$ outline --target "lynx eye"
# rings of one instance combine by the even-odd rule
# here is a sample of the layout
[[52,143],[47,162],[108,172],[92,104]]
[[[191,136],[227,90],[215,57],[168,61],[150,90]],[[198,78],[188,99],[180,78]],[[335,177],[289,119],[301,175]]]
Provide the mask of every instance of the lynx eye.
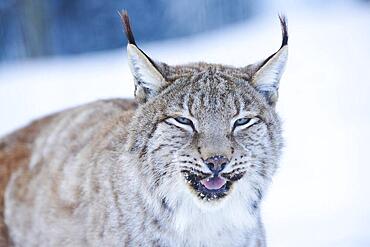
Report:
[[240,118],[235,121],[233,126],[233,130],[235,130],[237,128],[245,128],[249,127],[258,122],[259,119],[257,118],[251,118],[243,117],[245,118]]
[[193,123],[190,119],[183,117],[178,117],[174,118],[177,122],[181,124],[188,125],[192,126],[193,124]]
[[171,125],[175,125],[190,132],[196,132],[196,129],[194,124],[193,121],[185,117],[179,116],[177,117],[171,117],[167,118],[164,122]]
[[234,127],[243,125],[248,124],[251,120],[251,118],[241,118],[237,120],[234,122]]

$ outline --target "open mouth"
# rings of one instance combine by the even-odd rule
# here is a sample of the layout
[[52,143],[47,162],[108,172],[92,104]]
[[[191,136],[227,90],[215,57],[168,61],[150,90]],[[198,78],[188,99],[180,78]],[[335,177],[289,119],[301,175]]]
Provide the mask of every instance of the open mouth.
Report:
[[201,180],[197,183],[198,187],[198,191],[200,191],[200,195],[199,196],[203,199],[212,200],[221,198],[227,195],[227,192],[230,190],[232,183],[231,181],[228,181],[222,177],[218,176],[214,177],[213,175],[213,177],[207,178]]
[[195,192],[199,198],[209,201],[214,200],[220,199],[226,196],[230,190],[232,186],[233,182],[241,178],[241,176],[236,179],[233,177],[228,177],[227,174],[220,176],[219,175],[215,176],[210,174],[205,174],[203,173],[199,175],[189,171],[182,171],[183,174],[187,182]]

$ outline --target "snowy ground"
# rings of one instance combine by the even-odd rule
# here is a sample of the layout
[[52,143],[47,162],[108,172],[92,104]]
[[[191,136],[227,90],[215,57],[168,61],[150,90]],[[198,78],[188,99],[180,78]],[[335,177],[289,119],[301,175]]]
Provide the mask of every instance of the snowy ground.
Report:
[[[263,213],[269,245],[276,247],[298,246],[302,247],[323,246],[370,246],[370,182],[369,178],[370,170],[369,144],[370,134],[370,6],[345,5],[341,4],[334,9],[327,7],[317,9],[308,7],[305,11],[292,7],[285,10],[289,17],[290,49],[289,62],[281,83],[278,109],[284,122],[286,146],[280,170],[276,176],[263,206]],[[101,98],[120,97],[132,97],[133,86],[126,62],[124,50],[72,57],[0,65],[0,136],[44,114]],[[251,22],[239,24],[229,28],[189,38],[149,44],[141,46],[151,57],[173,64],[200,60],[243,66],[266,57],[280,46],[280,31],[277,16],[271,11]]]

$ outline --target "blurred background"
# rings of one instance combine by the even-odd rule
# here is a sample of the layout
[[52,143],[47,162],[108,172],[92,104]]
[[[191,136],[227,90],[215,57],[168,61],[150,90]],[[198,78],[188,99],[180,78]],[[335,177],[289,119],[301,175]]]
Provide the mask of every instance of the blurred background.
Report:
[[267,57],[279,48],[281,40],[280,28],[277,13],[285,13],[288,17],[290,54],[286,70],[281,81],[279,102],[277,108],[284,123],[284,135],[286,143],[281,165],[263,204],[263,214],[269,246],[308,246],[370,246],[370,159],[369,155],[370,119],[370,1],[362,0],[286,0],[113,0],[0,0],[0,135],[4,135],[43,115],[99,99],[117,97],[133,97],[133,83],[126,61],[126,44],[117,10],[128,9],[136,38],[141,48],[154,59],[173,64],[202,61],[240,66],[244,66]]
[[76,54],[117,48],[122,47],[124,41],[122,35],[122,27],[116,12],[124,8],[129,10],[131,18],[135,21],[135,34],[140,41],[150,41],[187,36],[197,33],[218,28],[250,18],[259,6],[258,1],[248,0],[204,0],[200,1],[194,0],[182,1],[160,0],[155,1],[147,0],[110,0],[106,1],[96,0],[78,0],[74,1],[46,0],[2,0],[0,7],[1,21],[0,46],[5,51],[1,53],[1,60],[7,60],[32,57],[51,56],[69,54]]

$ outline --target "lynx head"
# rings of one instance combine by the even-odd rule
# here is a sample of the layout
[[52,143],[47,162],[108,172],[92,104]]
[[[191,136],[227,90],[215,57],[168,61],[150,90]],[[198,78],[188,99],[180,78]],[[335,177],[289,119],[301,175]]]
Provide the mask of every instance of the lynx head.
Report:
[[288,38],[285,17],[280,17],[283,39],[280,49],[266,59],[254,64],[239,68],[217,64],[199,63],[176,66],[171,66],[153,60],[137,46],[131,30],[127,12],[121,14],[128,40],[127,50],[129,63],[135,84],[135,96],[140,105],[131,124],[127,149],[139,162],[139,170],[150,190],[164,200],[169,200],[172,205],[176,204],[180,198],[184,198],[204,208],[222,205],[231,198],[250,202],[250,207],[257,207],[265,188],[276,169],[282,146],[281,129],[280,122],[275,110],[278,94],[279,83],[287,58],[288,48],[287,44]]

